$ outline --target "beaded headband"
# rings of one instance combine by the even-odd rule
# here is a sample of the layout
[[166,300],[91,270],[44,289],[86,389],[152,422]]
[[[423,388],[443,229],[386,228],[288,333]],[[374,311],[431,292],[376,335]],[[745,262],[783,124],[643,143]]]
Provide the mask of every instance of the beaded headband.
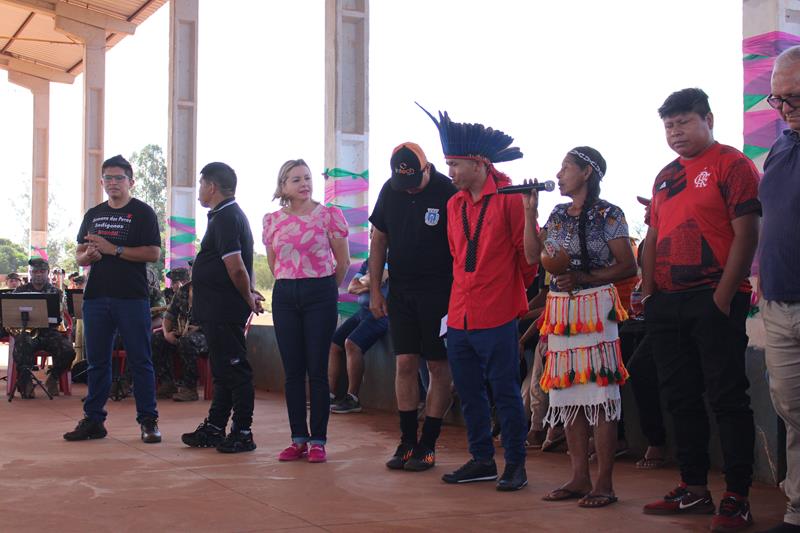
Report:
[[585,154],[576,150],[572,150],[568,153],[578,157],[586,162],[597,172],[600,179],[602,179],[604,175],[603,171],[600,168],[598,164]]

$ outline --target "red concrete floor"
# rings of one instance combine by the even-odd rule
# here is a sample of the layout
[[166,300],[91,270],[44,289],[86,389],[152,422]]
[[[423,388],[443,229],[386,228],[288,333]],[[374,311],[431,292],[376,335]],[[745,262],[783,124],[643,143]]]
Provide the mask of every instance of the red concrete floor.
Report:
[[[42,398],[0,403],[0,531],[116,532],[123,531],[257,532],[278,530],[351,532],[372,531],[623,531],[627,532],[707,531],[710,516],[672,518],[642,515],[641,506],[665,493],[677,483],[677,470],[637,471],[631,458],[620,461],[614,475],[619,503],[603,509],[579,509],[574,502],[547,503],[540,497],[566,480],[568,465],[567,455],[532,452],[528,460],[529,487],[515,493],[497,493],[492,482],[453,487],[442,483],[439,476],[461,465],[468,458],[463,427],[444,427],[435,469],[422,473],[390,472],[382,465],[396,447],[397,421],[391,413],[369,411],[359,414],[331,416],[327,464],[279,463],[276,456],[289,441],[288,422],[281,394],[259,392],[256,399],[254,433],[258,449],[251,453],[224,455],[212,450],[189,449],[180,443],[180,433],[192,430],[203,419],[209,404],[203,401],[184,404],[166,401],[159,404],[164,441],[158,445],[141,443],[132,399],[109,403],[108,438],[74,443],[62,441],[61,434],[72,429],[81,415],[82,386],[75,386],[72,397]],[[757,484],[751,495],[757,531],[781,520],[785,500],[777,488]],[[723,491],[720,473],[711,477],[715,502]]]

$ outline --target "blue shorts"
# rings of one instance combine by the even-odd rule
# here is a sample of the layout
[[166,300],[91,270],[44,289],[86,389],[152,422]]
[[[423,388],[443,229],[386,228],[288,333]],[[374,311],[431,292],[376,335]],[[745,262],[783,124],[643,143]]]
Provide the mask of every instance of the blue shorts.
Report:
[[359,347],[363,354],[382,337],[386,334],[389,324],[387,316],[377,320],[368,309],[360,308],[358,312],[346,320],[342,325],[338,327],[333,336],[332,343],[340,347],[344,348],[345,340],[348,339]]

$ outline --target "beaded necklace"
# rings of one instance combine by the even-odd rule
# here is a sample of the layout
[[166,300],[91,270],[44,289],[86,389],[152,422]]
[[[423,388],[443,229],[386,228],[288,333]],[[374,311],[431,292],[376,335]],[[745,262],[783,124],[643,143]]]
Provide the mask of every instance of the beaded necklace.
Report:
[[484,196],[484,198],[475,229],[473,236],[470,238],[470,232],[469,223],[467,217],[466,201],[462,206],[462,219],[464,235],[467,241],[467,248],[465,262],[465,272],[474,272],[476,268],[478,244],[479,238],[488,204],[492,197],[491,195]]

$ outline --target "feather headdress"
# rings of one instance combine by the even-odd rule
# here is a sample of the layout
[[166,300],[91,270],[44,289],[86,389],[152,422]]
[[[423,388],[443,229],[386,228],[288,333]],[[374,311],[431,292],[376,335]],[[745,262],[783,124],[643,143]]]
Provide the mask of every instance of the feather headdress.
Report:
[[453,122],[447,112],[439,112],[439,120],[418,103],[416,104],[431,118],[438,130],[445,157],[486,159],[491,163],[505,162],[521,158],[523,154],[519,148],[510,146],[514,139],[503,132],[481,124],[461,123]]

